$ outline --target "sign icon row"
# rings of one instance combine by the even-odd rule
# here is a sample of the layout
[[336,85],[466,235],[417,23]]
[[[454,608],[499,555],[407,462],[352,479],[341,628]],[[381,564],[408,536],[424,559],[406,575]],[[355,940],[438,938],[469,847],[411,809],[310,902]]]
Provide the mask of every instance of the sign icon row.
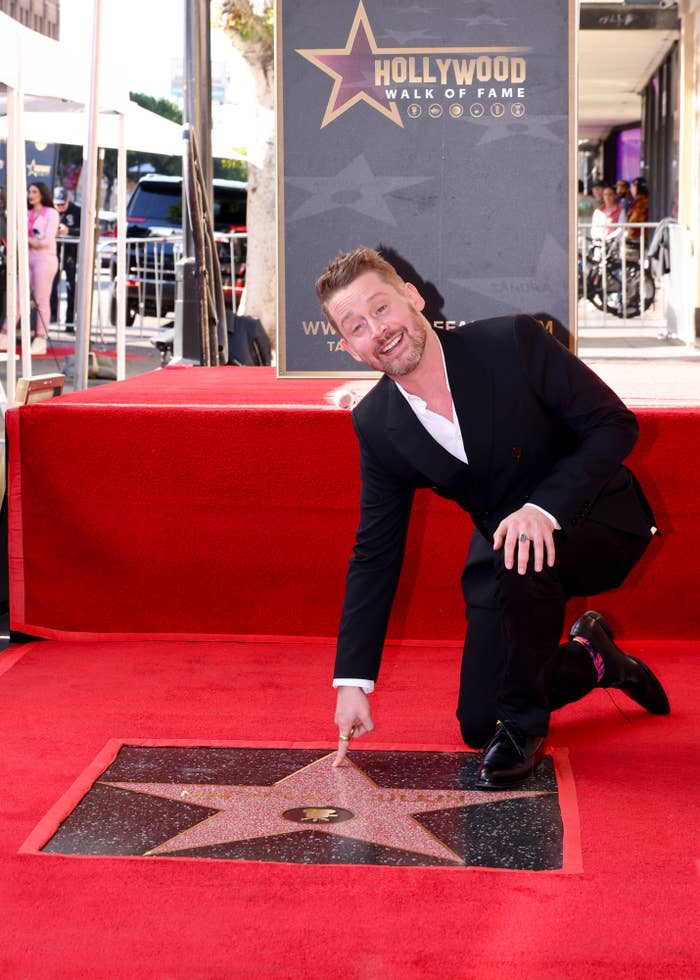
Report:
[[[474,102],[466,110],[472,118],[479,119],[486,115],[487,110],[482,102]],[[488,110],[491,116],[495,118],[503,117],[506,113],[506,108],[502,102],[495,102],[490,105]],[[447,111],[452,118],[461,118],[465,113],[465,107],[460,103],[451,103]],[[426,111],[431,118],[440,118],[444,112],[443,106],[438,103],[431,103]],[[423,106],[412,102],[407,108],[407,113],[410,118],[415,119],[419,118],[423,112]],[[519,102],[510,104],[510,112],[513,117],[520,118],[525,115],[525,106]]]

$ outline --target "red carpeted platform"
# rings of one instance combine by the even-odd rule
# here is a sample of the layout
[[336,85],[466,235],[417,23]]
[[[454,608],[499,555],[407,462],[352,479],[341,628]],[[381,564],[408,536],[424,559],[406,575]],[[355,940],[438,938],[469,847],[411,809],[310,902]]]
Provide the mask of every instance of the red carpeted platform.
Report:
[[[695,504],[693,459],[700,421],[695,410],[639,410],[643,433],[631,461],[651,494],[663,533],[628,584],[600,605],[626,633],[626,645],[658,671],[670,693],[672,716],[652,718],[625,698],[600,691],[554,715],[551,745],[569,754],[579,812],[581,873],[300,865],[183,858],[82,857],[21,852],[23,844],[111,741],[333,745],[333,694],[329,685],[335,631],[357,513],[357,453],[349,414],[325,400],[333,382],[278,381],[265,369],[167,370],[8,413],[12,627],[51,639],[0,653],[0,969],[6,978],[293,978],[316,976],[360,980],[418,978],[623,980],[642,977],[695,978],[700,956],[695,920],[700,873],[697,846],[697,724],[700,695],[696,553],[700,520]],[[356,749],[453,746],[458,740],[454,706],[463,618],[457,580],[470,532],[469,519],[443,501],[420,494],[380,685],[373,701],[377,732]]]
[[[168,369],[8,413],[12,627],[17,630],[47,638],[231,637],[247,635],[333,636],[338,621],[345,571],[357,519],[358,457],[349,411],[332,406],[326,397],[333,381],[276,380],[271,369]],[[688,544],[699,539],[700,515],[694,502],[691,446],[697,444],[700,418],[693,409],[639,409],[642,433],[631,459],[654,504],[663,534],[626,586],[605,600],[605,612],[631,637],[694,637],[698,621],[695,594],[688,581]],[[457,583],[471,529],[468,517],[445,501],[421,491],[415,510],[406,563],[389,635],[397,639],[457,639],[462,634],[464,613]]]

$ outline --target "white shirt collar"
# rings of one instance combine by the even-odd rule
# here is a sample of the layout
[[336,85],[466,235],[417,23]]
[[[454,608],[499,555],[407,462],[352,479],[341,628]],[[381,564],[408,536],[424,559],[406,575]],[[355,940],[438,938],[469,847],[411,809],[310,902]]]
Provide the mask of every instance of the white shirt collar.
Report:
[[[419,396],[408,391],[394,378],[394,382],[399,390],[409,403],[411,405],[424,411],[427,407],[427,402]],[[434,339],[438,346],[440,353],[443,370],[444,378],[448,390],[451,394],[451,390],[447,373],[444,351],[442,345],[435,336]]]

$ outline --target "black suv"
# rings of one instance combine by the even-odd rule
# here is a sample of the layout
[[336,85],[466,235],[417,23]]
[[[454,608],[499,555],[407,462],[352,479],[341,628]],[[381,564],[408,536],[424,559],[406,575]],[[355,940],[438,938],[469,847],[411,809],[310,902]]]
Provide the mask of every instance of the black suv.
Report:
[[[182,231],[182,177],[149,174],[140,178],[130,197],[127,207],[127,239],[146,239],[146,241],[127,241],[126,325],[131,326],[142,308],[144,315],[165,317],[174,310],[176,290],[175,277],[175,263],[181,254],[179,242]],[[240,299],[245,276],[246,240],[241,238],[232,239],[236,282],[232,282],[231,253],[231,233],[246,233],[246,183],[214,178],[214,231],[221,236],[218,248],[226,306],[231,309],[233,292]],[[113,293],[111,304],[111,323],[116,324],[116,297]],[[116,275],[116,258],[112,259],[112,281]],[[169,236],[178,236],[178,243],[168,241]]]

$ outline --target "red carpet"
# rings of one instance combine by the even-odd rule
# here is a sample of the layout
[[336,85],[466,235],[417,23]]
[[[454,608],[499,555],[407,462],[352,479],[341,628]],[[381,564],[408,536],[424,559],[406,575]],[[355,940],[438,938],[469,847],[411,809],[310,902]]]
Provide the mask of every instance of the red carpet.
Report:
[[[334,381],[275,379],[270,369],[168,369],[7,413],[10,479],[10,550],[13,578],[12,627],[47,638],[231,637],[252,634],[334,636],[339,614],[345,571],[357,520],[358,478],[357,450],[349,411],[330,406],[324,397]],[[697,443],[700,420],[695,410],[640,410],[642,433],[631,459],[654,504],[664,536],[652,543],[647,556],[625,587],[605,599],[604,610],[629,638],[696,637],[698,619],[695,592],[688,588],[688,543],[700,541],[700,513],[689,490],[699,475],[688,469],[689,449]],[[463,632],[464,613],[457,583],[471,529],[467,515],[426,491],[419,493],[390,635],[402,639],[457,639]]]
[[[75,355],[75,345],[50,341],[46,353],[42,354],[32,354],[32,360],[54,360],[58,358]],[[103,349],[92,347],[90,349],[100,356],[116,359],[116,349]],[[126,360],[149,360],[147,355],[132,354],[128,353],[125,356]],[[21,355],[21,349],[18,345],[16,350],[16,354]]]
[[[675,710],[669,718],[652,718],[618,695],[624,718],[602,691],[556,715],[551,744],[569,748],[580,812],[583,875],[397,868],[297,866],[224,861],[77,857],[17,853],[30,832],[112,737],[332,744],[332,694],[326,681],[333,655],[330,646],[281,643],[100,643],[33,643],[0,679],[3,807],[0,843],[2,922],[0,957],[3,977],[200,978],[238,977],[461,978],[585,978],[696,977],[700,949],[694,924],[698,890],[696,740],[700,682],[697,642],[631,646],[661,672]],[[388,650],[381,691],[374,696],[377,730],[366,746],[390,742],[395,746],[451,744],[458,740],[452,713],[458,654],[455,646],[403,647]]]
[[[663,533],[628,584],[600,605],[627,637],[626,646],[657,669],[670,694],[671,717],[649,717],[623,696],[600,691],[555,715],[550,743],[569,753],[578,804],[583,873],[296,865],[182,858],[106,858],[19,853],[23,843],[111,740],[333,745],[332,642],[341,603],[343,576],[357,518],[357,455],[349,413],[330,406],[324,397],[335,382],[275,380],[270,371],[225,369],[168,370],[8,413],[12,626],[54,639],[0,654],[0,882],[0,966],[3,978],[289,978],[529,980],[694,979],[698,973],[697,727],[700,681],[696,579],[700,518],[692,489],[700,476],[694,464],[700,419],[693,410],[640,410],[642,435],[631,461],[651,494]],[[408,641],[389,646],[374,703],[377,731],[363,746],[453,746],[458,740],[454,707],[463,616],[457,583],[470,529],[468,519],[442,500],[420,495],[391,633]]]

